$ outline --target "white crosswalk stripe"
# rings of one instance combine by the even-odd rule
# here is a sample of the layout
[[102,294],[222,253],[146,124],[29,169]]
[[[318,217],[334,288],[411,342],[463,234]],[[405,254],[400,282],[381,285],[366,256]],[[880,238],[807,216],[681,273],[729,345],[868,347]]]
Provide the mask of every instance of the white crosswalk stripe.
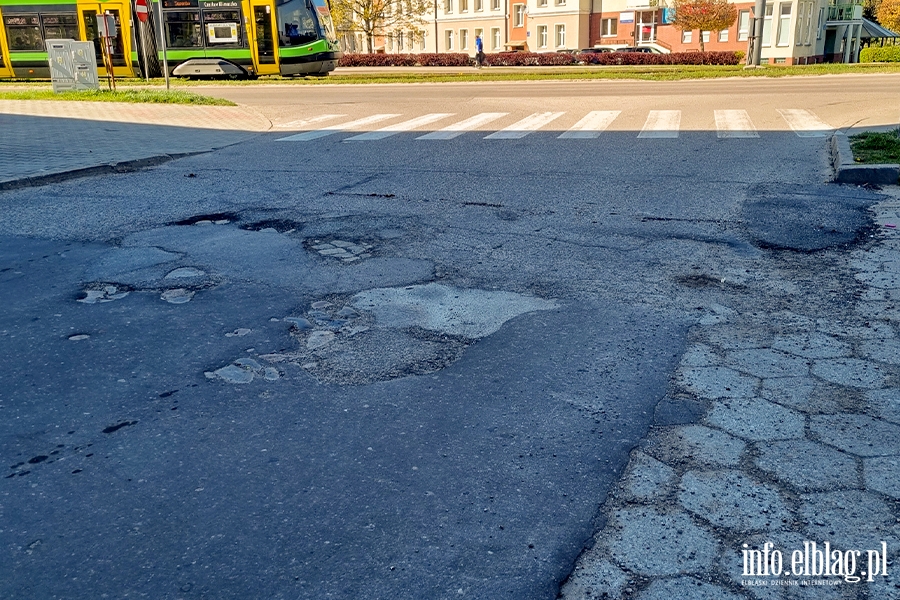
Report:
[[347,138],[343,141],[367,141],[383,139],[399,133],[411,131],[417,128],[446,118],[453,115],[455,113],[431,113],[396,124],[385,127],[378,130],[357,135]]
[[472,117],[445,127],[440,130],[423,135],[417,138],[419,140],[446,140],[453,139],[480,126],[484,125],[509,114],[501,111],[501,113],[481,113]]
[[563,115],[565,112],[545,112],[543,113],[535,113],[499,131],[484,137],[484,139],[520,139],[548,124]]
[[336,118],[348,116],[345,114],[326,114],[324,115],[320,115],[306,119],[297,120],[282,124],[276,125],[277,128],[296,129],[302,129],[307,126]]
[[718,138],[759,138],[759,135],[755,127],[748,114],[745,110],[715,110],[714,113]]
[[[450,117],[455,113],[430,113],[374,130],[366,131],[370,125],[401,116],[401,114],[373,114],[347,122],[305,131],[275,140],[296,142],[313,140],[341,132],[351,134],[343,141],[377,141],[405,132],[411,132]],[[559,133],[560,128],[555,129],[559,139],[589,140],[599,138],[623,113],[618,110],[589,111],[568,129]],[[725,139],[733,138],[758,139],[760,134],[747,111],[738,109],[714,110],[717,137]],[[680,133],[682,110],[651,110],[636,137],[647,139],[679,138]],[[452,140],[468,132],[475,131],[510,114],[506,112],[483,112],[418,136],[416,140]],[[807,109],[776,109],[784,121],[796,135],[802,138],[823,138],[835,130],[819,118]],[[504,128],[483,136],[488,140],[518,140],[545,127],[567,113],[563,112],[539,112],[530,115]],[[346,116],[342,114],[324,114],[281,124],[275,127],[302,129]]]
[[778,111],[797,136],[806,138],[809,137],[826,137],[834,130],[827,123],[822,122],[813,112],[803,109],[778,109]]
[[280,138],[275,141],[307,141],[327,136],[342,131],[350,130],[354,128],[379,122],[399,116],[398,114],[376,114],[345,123],[289,136],[284,138]]
[[681,115],[681,110],[651,110],[641,131],[637,137],[640,138],[677,138],[679,134]]
[[600,136],[609,126],[622,111],[591,111],[571,128],[557,137],[560,139],[594,139]]

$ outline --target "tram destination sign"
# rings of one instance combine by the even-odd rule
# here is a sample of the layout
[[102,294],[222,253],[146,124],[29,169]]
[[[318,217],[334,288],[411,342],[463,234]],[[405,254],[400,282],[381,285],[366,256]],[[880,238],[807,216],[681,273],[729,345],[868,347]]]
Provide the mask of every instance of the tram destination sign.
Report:
[[180,8],[199,7],[199,0],[163,0],[163,8]]
[[210,1],[205,1],[202,3],[204,9],[239,9],[239,1],[217,0],[212,0]]

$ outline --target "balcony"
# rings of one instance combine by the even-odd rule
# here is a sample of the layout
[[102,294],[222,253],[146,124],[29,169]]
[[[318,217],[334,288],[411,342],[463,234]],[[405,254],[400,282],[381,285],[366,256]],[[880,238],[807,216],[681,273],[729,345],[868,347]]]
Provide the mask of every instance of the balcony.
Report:
[[863,7],[859,4],[836,4],[828,7],[828,11],[827,22],[840,22],[857,21],[862,19]]

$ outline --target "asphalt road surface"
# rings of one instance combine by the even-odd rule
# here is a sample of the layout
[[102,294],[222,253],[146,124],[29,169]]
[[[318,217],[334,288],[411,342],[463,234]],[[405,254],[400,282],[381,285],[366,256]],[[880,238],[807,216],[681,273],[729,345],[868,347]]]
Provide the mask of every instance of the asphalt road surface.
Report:
[[0,598],[553,598],[597,526],[598,509],[633,448],[653,423],[691,422],[697,410],[689,398],[663,400],[689,326],[719,309],[708,283],[733,279],[772,259],[773,247],[808,251],[852,242],[864,225],[864,192],[824,186],[829,173],[824,136],[831,128],[897,124],[898,108],[882,101],[896,77],[845,78],[761,82],[554,83],[293,88],[222,88],[214,92],[254,106],[274,123],[273,131],[240,144],[138,173],[77,180],[2,194],[0,228],[0,450],[9,474],[0,479]]

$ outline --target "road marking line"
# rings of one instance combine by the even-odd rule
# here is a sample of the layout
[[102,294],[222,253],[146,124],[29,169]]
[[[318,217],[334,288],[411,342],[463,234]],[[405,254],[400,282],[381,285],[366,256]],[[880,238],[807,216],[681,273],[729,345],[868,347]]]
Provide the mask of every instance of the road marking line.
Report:
[[798,137],[811,138],[827,137],[834,129],[826,123],[820,120],[815,114],[810,111],[802,109],[778,109],[778,111]]
[[566,113],[562,112],[546,112],[544,113],[535,113],[518,122],[485,137],[484,139],[520,139],[548,124]]
[[609,126],[622,111],[591,111],[567,131],[558,136],[559,139],[594,139],[599,137],[602,132],[606,130]]
[[378,122],[399,116],[399,114],[378,114],[337,125],[326,127],[318,130],[305,132],[279,139],[275,141],[307,141],[327,136],[335,133]]
[[638,134],[637,138],[678,138],[681,118],[681,110],[659,110],[649,112],[647,119],[640,133]]
[[367,141],[384,139],[402,132],[407,132],[436,121],[452,116],[455,113],[431,113],[396,124],[388,126],[378,130],[361,134],[347,138],[343,141]]
[[718,138],[759,138],[759,135],[755,127],[748,114],[745,110],[714,110]]
[[447,140],[456,138],[466,132],[493,121],[507,115],[509,113],[481,113],[459,122],[452,124],[437,131],[426,134],[415,139],[419,140]]
[[340,117],[345,117],[345,114],[324,114],[326,115],[321,115],[307,119],[296,120],[287,123],[276,125],[276,128],[301,129],[309,125],[329,120]]

